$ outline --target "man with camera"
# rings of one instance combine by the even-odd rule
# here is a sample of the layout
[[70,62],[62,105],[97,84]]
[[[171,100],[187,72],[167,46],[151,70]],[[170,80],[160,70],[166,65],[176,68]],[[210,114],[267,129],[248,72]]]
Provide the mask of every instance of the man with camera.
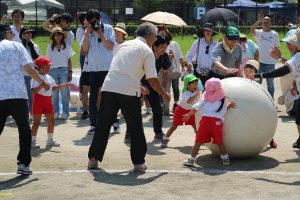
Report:
[[59,15],[57,14],[55,14],[48,20],[43,24],[43,28],[48,31],[51,32],[57,26],[61,27],[60,28],[68,33],[66,38],[65,39],[66,44],[72,47],[72,44],[74,39],[74,35],[72,31],[70,29],[71,23],[72,25],[73,20],[72,16],[68,13],[63,13]]
[[105,78],[109,70],[113,56],[113,52],[115,37],[113,28],[109,25],[101,23],[99,10],[91,9],[86,13],[85,25],[86,23],[86,33],[83,39],[82,46],[82,50],[87,56],[87,60],[90,71],[90,90],[89,107],[91,127],[87,134],[94,134],[95,130],[96,123],[97,107],[97,100],[100,101],[100,92]]

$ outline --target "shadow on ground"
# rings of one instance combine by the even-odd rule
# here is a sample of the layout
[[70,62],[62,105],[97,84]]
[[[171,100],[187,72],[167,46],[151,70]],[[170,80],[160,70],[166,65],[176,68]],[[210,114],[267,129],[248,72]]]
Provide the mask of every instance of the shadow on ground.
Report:
[[130,186],[135,186],[148,184],[163,176],[168,174],[167,172],[163,172],[151,177],[139,177],[146,174],[145,173],[128,171],[112,173],[108,173],[101,169],[97,170],[91,170],[91,174],[92,173],[94,177],[94,181],[102,183],[115,185]]
[[[32,179],[28,176],[16,176],[16,177],[3,181],[0,182],[0,191],[5,190],[7,190],[21,187],[28,184],[32,182],[38,181],[40,179],[36,178]],[[28,181],[25,181],[26,180]]]

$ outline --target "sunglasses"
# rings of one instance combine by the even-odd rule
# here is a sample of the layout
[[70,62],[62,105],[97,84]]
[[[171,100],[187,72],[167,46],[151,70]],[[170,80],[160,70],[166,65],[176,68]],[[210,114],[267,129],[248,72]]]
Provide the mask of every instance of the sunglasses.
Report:
[[206,46],[205,54],[208,54],[209,52],[209,47],[211,46]]

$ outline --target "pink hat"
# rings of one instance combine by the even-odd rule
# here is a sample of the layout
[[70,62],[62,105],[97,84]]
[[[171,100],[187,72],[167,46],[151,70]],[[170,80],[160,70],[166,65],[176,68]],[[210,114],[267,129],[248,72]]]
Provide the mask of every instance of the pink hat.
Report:
[[204,99],[209,102],[214,103],[212,102],[218,101],[224,98],[225,96],[224,91],[221,85],[221,80],[217,78],[210,78],[210,79],[206,81],[205,86],[205,94]]

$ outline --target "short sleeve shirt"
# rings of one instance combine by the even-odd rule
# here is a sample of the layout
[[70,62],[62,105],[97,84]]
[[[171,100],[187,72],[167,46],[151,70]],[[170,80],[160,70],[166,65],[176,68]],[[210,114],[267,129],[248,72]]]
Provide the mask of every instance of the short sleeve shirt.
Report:
[[226,99],[222,108],[219,112],[216,112],[219,108],[221,104],[221,101],[211,102],[213,103],[203,100],[205,99],[201,99],[201,100],[197,102],[197,103],[193,105],[193,109],[197,110],[202,112],[202,116],[213,117],[218,118],[223,120],[221,121],[224,121],[224,117],[227,110],[227,106],[226,106],[228,102]]
[[[50,75],[46,74],[47,75],[39,75],[44,82],[49,84],[51,88],[49,90],[45,90],[43,87],[41,90],[39,90],[38,94],[45,96],[52,96],[52,87],[57,85],[56,84],[55,81]],[[36,81],[32,79],[31,82],[31,89],[36,88],[40,86],[40,85],[41,84]]]
[[269,55],[269,52],[272,47],[279,47],[279,38],[278,33],[272,30],[268,32],[266,32],[261,29],[259,30],[255,30],[256,32],[255,37],[257,44],[259,48],[260,53],[259,60],[260,63],[269,64],[275,64],[276,62],[276,60]]
[[62,45],[61,47],[62,48],[58,50],[55,46],[52,51],[51,46],[52,45],[48,45],[46,53],[46,56],[50,59],[52,63],[51,68],[68,67],[68,60],[74,53],[72,49],[71,49],[69,45],[66,45],[66,46],[64,49]]
[[244,66],[247,61],[253,59],[255,54],[258,49],[258,47],[252,40],[248,39],[247,38],[247,43],[241,45],[242,49],[242,66]]
[[[192,104],[190,104],[187,102],[190,98],[195,96],[197,93],[198,92],[193,92],[193,93],[187,90],[188,91],[183,92],[182,95],[181,99],[178,104],[178,105],[187,110],[189,110],[193,109]],[[195,101],[198,101],[199,97],[198,99]]]
[[103,84],[102,91],[114,92],[117,93],[130,96],[140,96],[140,81],[145,74],[146,79],[153,78],[157,77],[155,66],[155,58],[153,53],[150,47],[146,44],[146,40],[141,37],[137,37],[136,39],[124,42],[117,48],[111,64],[111,66]]
[[287,63],[290,67],[294,75],[296,83],[297,83],[297,86],[300,82],[300,52],[297,52],[297,53],[293,55],[291,59],[287,61]]
[[17,30],[15,25],[11,25],[10,27],[12,32],[14,33],[14,37],[13,37],[12,41],[20,43],[22,43],[22,41],[20,37],[20,31]]
[[20,43],[10,41],[6,40],[2,40],[0,43],[0,92],[0,100],[13,99],[27,99],[27,91],[25,86],[23,70],[23,66],[28,64],[32,64],[33,62],[30,56],[24,46]]
[[[238,44],[234,50],[231,53],[226,51],[223,46],[223,42],[220,42],[215,46],[213,50],[213,54],[212,58],[213,62],[219,61],[222,64],[226,67],[229,68],[235,68],[236,63],[237,64],[241,64],[242,60],[242,50],[240,45]],[[219,71],[213,66],[213,69],[212,69],[216,74],[221,75],[227,75]]]

